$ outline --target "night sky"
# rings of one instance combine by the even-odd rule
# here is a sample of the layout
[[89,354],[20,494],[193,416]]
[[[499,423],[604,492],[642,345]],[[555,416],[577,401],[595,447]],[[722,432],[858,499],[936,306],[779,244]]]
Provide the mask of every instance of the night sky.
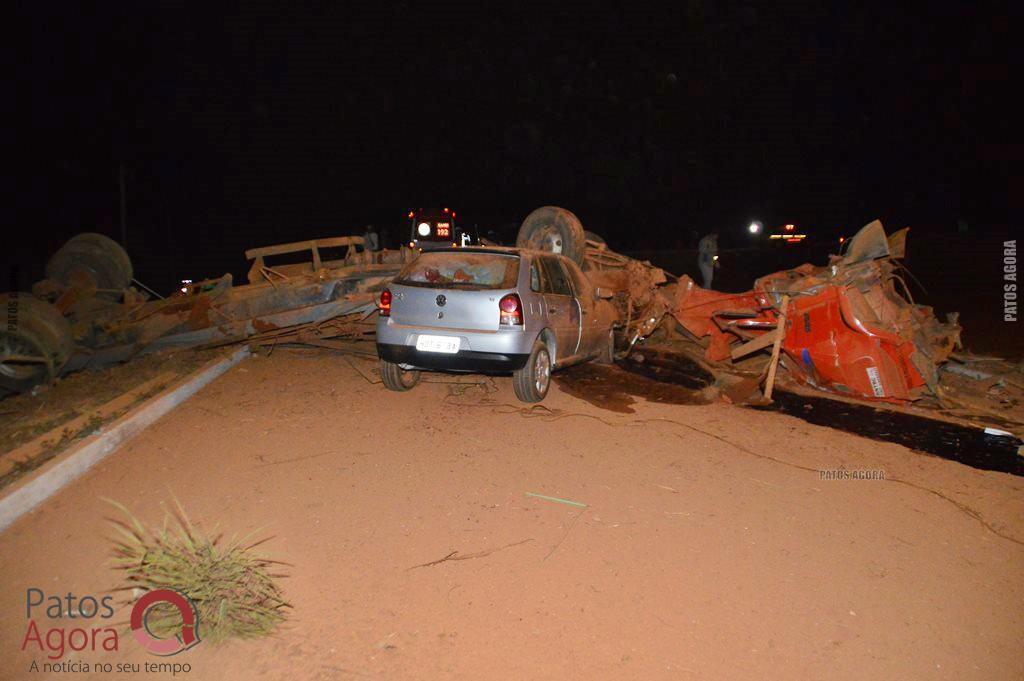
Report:
[[928,5],[928,13],[865,4],[680,2],[669,5],[601,2],[532,4],[463,2],[289,3],[104,3],[71,11],[61,2],[35,8],[24,19],[28,41],[14,84],[17,112],[27,114],[17,140],[27,151],[14,173],[17,234],[3,257],[4,276],[23,289],[40,277],[45,257],[78,231],[100,231],[119,239],[118,172],[126,168],[128,246],[139,277],[166,289],[176,276],[200,278],[243,269],[246,246],[358,232],[370,221],[398,241],[411,207],[451,206],[482,230],[518,223],[532,208],[550,203],[566,206],[619,250],[685,245],[692,234],[715,227],[737,234],[754,217],[770,225],[794,222],[823,234],[849,233],[877,216],[893,228],[911,225],[922,234],[956,231],[959,220],[981,233],[1008,229],[1011,191],[1021,191],[1017,117],[996,106],[1011,81],[1007,54],[1012,22],[996,7]]

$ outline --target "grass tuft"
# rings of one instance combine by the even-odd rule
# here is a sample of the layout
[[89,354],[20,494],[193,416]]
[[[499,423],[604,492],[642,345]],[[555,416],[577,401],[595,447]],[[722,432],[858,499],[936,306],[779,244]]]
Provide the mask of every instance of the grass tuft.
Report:
[[[285,619],[289,606],[275,580],[286,575],[271,572],[285,564],[255,555],[253,549],[271,538],[251,542],[252,534],[227,540],[220,534],[206,535],[193,525],[176,499],[175,512],[166,514],[162,526],[147,528],[123,505],[106,499],[123,514],[124,519],[109,519],[115,533],[113,566],[124,575],[124,584],[116,590],[130,592],[132,602],[147,591],[163,588],[173,589],[188,596],[197,607],[200,637],[204,642],[217,643],[233,638],[253,638],[268,635]],[[154,606],[147,618],[147,627],[155,637],[168,637],[181,629],[180,613],[168,604]]]

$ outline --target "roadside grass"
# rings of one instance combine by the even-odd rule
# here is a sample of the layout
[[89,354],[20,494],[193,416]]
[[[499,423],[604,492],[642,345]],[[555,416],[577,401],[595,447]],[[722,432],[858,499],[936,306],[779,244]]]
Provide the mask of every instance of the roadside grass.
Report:
[[[145,592],[157,589],[173,589],[187,596],[196,607],[198,618],[198,635],[201,640],[216,644],[234,638],[248,639],[269,635],[285,620],[289,607],[276,580],[287,575],[271,572],[286,564],[256,555],[252,550],[272,537],[249,543],[254,533],[225,540],[221,533],[203,533],[192,524],[181,505],[175,499],[175,512],[166,514],[161,527],[145,527],[123,504],[106,499],[123,514],[124,519],[108,518],[115,532],[113,565],[123,576],[123,584],[114,590],[129,592],[132,603]],[[151,608],[146,617],[146,626],[153,636],[164,639],[181,631],[181,614],[171,604],[161,603]]]
[[43,442],[43,448],[37,456],[21,461],[14,461],[9,470],[0,476],[0,490],[26,474],[40,467],[45,463],[55,457],[73,442],[84,438],[96,432],[105,421],[102,417],[92,415],[83,426],[76,430],[65,428],[57,440],[47,440]]

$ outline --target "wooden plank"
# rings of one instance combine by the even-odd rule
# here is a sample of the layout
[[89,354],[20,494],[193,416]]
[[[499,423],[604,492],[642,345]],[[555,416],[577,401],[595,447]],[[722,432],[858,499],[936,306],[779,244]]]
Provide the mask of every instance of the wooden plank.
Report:
[[773,344],[777,336],[778,327],[774,330],[764,334],[732,350],[730,359],[735,360],[767,347]]
[[781,301],[780,310],[772,351],[771,359],[769,364],[765,387],[764,396],[766,400],[771,400],[780,353],[781,345],[786,333],[786,324],[789,301],[788,295],[784,295]]
[[318,248],[328,248],[364,244],[364,236],[348,236],[302,241],[256,248],[245,250],[245,257],[250,260],[260,256],[266,256],[279,255]]

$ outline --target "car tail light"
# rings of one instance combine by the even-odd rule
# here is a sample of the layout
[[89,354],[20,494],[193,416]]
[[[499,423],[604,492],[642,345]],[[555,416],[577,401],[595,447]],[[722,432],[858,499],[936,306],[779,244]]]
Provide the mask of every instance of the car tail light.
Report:
[[499,303],[500,317],[500,324],[505,325],[523,325],[522,303],[518,295],[514,293],[506,295],[500,299]]
[[379,315],[383,317],[389,317],[390,315],[392,299],[392,293],[387,288],[380,293],[380,300],[378,305]]

